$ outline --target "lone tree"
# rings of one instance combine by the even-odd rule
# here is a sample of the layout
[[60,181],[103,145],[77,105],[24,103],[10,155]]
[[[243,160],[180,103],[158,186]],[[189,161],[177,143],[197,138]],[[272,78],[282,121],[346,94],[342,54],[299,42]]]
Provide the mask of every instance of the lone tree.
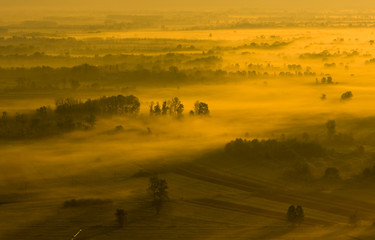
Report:
[[336,132],[336,124],[335,120],[331,120],[327,121],[326,125],[328,137],[329,138],[331,139],[335,134]]
[[207,104],[203,102],[196,101],[194,105],[194,111],[195,115],[209,115],[210,111],[209,112],[208,104]]
[[164,202],[169,199],[168,194],[168,188],[166,180],[158,178],[158,176],[151,176],[149,180],[149,185],[148,189],[147,189],[152,198],[152,204],[155,208],[157,216],[158,215],[161,209]]
[[351,91],[348,91],[346,92],[341,95],[341,99],[342,101],[349,100],[353,97],[353,95]]
[[127,221],[127,212],[123,209],[117,209],[116,212],[116,220],[121,228],[122,227],[124,226],[124,225]]

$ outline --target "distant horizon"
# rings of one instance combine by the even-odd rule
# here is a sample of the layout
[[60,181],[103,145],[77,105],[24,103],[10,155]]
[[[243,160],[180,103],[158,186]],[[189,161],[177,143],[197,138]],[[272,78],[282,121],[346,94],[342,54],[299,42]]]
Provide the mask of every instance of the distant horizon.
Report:
[[249,1],[241,0],[235,0],[231,1],[221,0],[200,0],[180,1],[176,2],[171,0],[161,0],[157,2],[148,0],[140,0],[136,2],[132,1],[109,0],[105,1],[94,0],[90,1],[86,0],[67,0],[63,2],[59,1],[33,0],[35,1],[17,0],[2,0],[2,10],[7,11],[34,11],[38,12],[45,11],[68,11],[72,12],[77,11],[93,12],[102,11],[124,12],[131,11],[208,11],[249,9],[266,10],[272,9],[289,10],[332,10],[337,9],[343,10],[347,9],[366,10],[375,6],[375,2],[368,0],[343,0],[325,1],[321,0],[311,1],[283,0],[285,1],[273,0],[264,1],[258,0]]

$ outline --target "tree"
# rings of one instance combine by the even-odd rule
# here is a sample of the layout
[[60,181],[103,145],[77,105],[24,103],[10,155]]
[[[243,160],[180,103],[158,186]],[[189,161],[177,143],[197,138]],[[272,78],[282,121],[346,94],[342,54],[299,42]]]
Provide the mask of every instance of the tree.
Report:
[[155,106],[154,107],[153,102],[150,106],[150,114],[153,115],[159,115],[163,112],[162,111],[158,102],[157,102]]
[[341,179],[340,173],[338,169],[334,167],[330,167],[328,168],[327,168],[323,177],[324,180],[332,182],[338,181],[342,180]]
[[353,95],[351,91],[348,91],[346,92],[341,95],[341,99],[342,101],[349,100],[353,97]]
[[168,111],[170,112],[171,110],[169,101],[167,102],[168,101],[164,101],[162,105],[162,109],[161,111],[162,115],[166,115],[168,112]]
[[296,213],[296,217],[295,222],[299,224],[301,224],[304,220],[304,213],[303,209],[299,204],[296,208],[295,213]]
[[158,178],[158,176],[154,176],[150,177],[149,182],[148,192],[152,198],[152,204],[155,208],[157,216],[158,215],[161,209],[164,202],[169,199],[168,192],[168,188],[166,180]]
[[327,79],[327,83],[329,84],[333,84],[333,80],[331,76],[328,76]]
[[207,104],[203,102],[196,101],[194,105],[194,111],[195,115],[209,115],[210,111],[209,112],[208,104]]
[[287,221],[292,223],[295,224],[301,224],[304,220],[304,212],[302,206],[299,205],[298,204],[296,208],[294,205],[292,205],[288,208],[287,215]]
[[178,97],[174,97],[171,101],[170,104],[170,108],[171,114],[179,116],[183,114],[182,113],[184,110],[184,106],[181,102]]
[[117,209],[115,214],[116,216],[116,220],[121,228],[122,227],[124,226],[124,225],[127,221],[127,212],[123,209]]
[[336,131],[335,126],[336,128],[336,125],[335,120],[328,120],[326,124],[327,132],[328,136],[330,139],[335,135]]
[[296,216],[295,215],[295,208],[292,204],[288,209],[287,214],[287,220],[290,222],[294,222]]
[[155,106],[153,102],[152,102],[150,106],[150,114],[153,115],[161,115],[159,114],[165,115],[170,114],[168,115],[175,116],[181,116],[184,110],[184,106],[181,102],[178,97],[175,97],[170,100],[167,100],[163,101],[161,108],[158,102]]

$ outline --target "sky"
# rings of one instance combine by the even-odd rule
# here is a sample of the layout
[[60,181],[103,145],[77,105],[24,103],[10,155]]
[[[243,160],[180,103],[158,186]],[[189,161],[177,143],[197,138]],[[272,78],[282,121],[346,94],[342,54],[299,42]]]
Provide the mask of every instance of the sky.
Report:
[[35,0],[0,0],[0,6],[5,10],[44,10],[99,11],[119,11],[142,10],[199,10],[235,9],[248,8],[265,8],[272,9],[276,8],[291,9],[301,9],[305,10],[314,9],[368,9],[375,8],[375,0],[286,0],[201,0],[118,0]]

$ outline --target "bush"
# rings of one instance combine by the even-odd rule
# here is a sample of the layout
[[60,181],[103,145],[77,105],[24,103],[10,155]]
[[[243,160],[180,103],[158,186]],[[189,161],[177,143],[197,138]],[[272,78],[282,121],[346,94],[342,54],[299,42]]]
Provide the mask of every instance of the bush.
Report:
[[341,95],[341,99],[342,101],[349,100],[353,97],[353,95],[351,91],[347,91],[349,92],[346,92]]

